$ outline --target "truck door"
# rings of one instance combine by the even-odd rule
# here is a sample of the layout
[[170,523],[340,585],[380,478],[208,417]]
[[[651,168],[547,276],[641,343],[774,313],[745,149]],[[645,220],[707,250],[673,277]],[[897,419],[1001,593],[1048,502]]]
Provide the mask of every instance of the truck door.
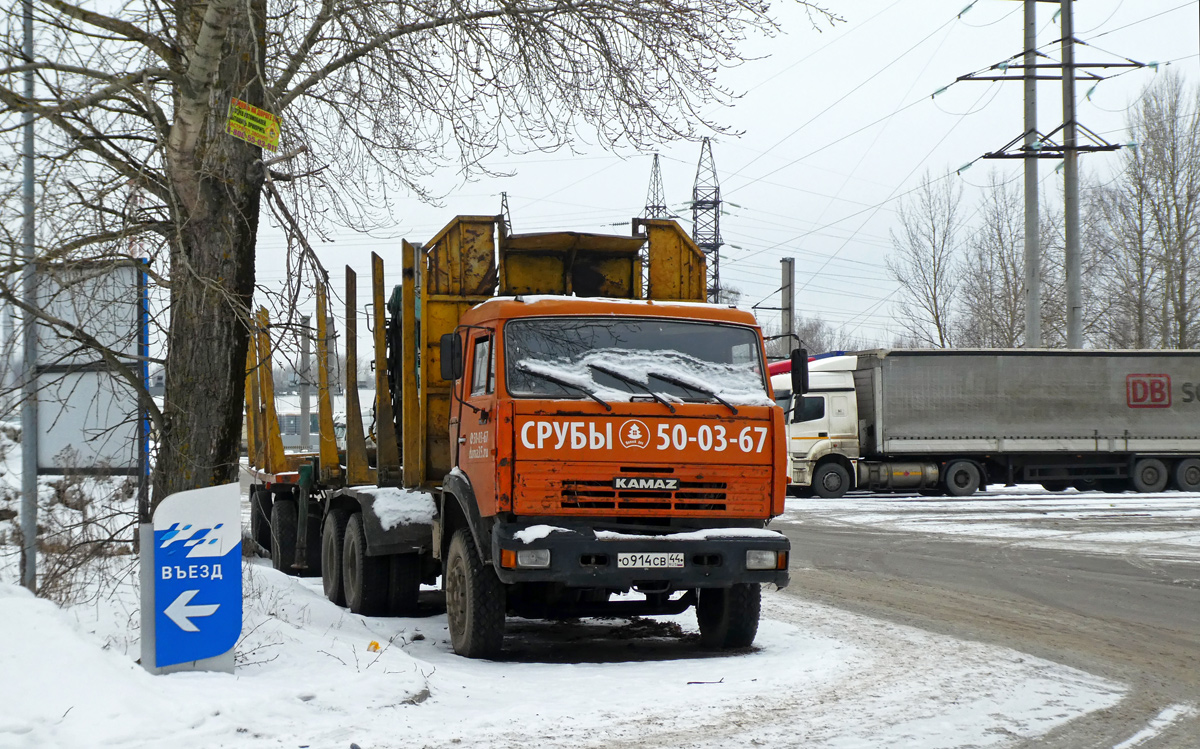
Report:
[[496,433],[494,333],[486,329],[472,329],[467,348],[467,370],[464,374],[463,397],[464,403],[459,415],[460,420],[457,442],[457,464],[470,480],[481,514],[488,516],[495,514],[495,473]]
[[826,396],[822,394],[807,394],[802,397],[795,397],[792,423],[789,428],[789,450],[796,456],[807,456],[816,443],[829,438],[830,430]]

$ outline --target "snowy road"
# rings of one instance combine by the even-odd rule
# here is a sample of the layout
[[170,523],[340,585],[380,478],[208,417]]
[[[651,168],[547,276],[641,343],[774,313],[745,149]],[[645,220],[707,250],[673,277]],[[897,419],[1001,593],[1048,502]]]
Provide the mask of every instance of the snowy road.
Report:
[[1200,747],[1200,572],[1200,496],[1078,493],[1049,494],[1020,489],[987,493],[968,500],[870,496],[791,501],[782,528],[793,539],[793,583],[787,594],[927,630],[1004,646],[1099,675],[1129,686],[1120,703],[1069,723],[1026,745],[1066,747]]

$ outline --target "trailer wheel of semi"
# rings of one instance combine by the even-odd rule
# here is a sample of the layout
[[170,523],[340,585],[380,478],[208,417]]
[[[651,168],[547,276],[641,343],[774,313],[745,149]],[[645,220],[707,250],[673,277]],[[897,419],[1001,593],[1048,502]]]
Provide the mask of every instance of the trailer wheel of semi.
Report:
[[732,649],[749,647],[755,639],[759,622],[761,607],[761,586],[756,583],[737,583],[728,588],[709,588],[700,590],[696,610],[702,646],[714,649]]
[[505,590],[493,568],[481,561],[469,529],[458,529],[452,538],[446,560],[445,584],[447,614],[452,646],[457,654],[472,658],[491,658],[498,654],[502,647],[505,616]]
[[1135,463],[1132,478],[1132,484],[1136,490],[1143,493],[1158,492],[1165,489],[1168,479],[1168,474],[1166,466],[1161,459],[1154,458],[1141,458]]
[[1181,491],[1190,492],[1200,491],[1200,459],[1194,458],[1187,458],[1180,461],[1176,466],[1174,474],[1174,483],[1176,488]]

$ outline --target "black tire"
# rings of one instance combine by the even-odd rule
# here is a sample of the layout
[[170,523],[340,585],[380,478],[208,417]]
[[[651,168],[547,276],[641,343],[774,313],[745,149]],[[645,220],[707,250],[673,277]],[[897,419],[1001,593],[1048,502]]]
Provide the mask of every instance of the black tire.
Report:
[[1169,476],[1167,468],[1163,461],[1156,458],[1144,458],[1138,460],[1135,464],[1131,482],[1134,489],[1139,492],[1148,493],[1162,491],[1166,486]]
[[836,462],[828,462],[818,466],[813,473],[812,484],[812,490],[815,495],[822,498],[841,498],[850,488],[850,474],[844,466]]
[[344,539],[342,560],[343,588],[346,603],[351,612],[367,616],[378,616],[386,613],[388,604],[389,563],[387,556],[368,556],[363,522],[361,512],[355,512],[348,518]]
[[469,530],[460,528],[452,538],[447,556],[444,584],[446,592],[446,606],[452,647],[457,654],[470,658],[494,658],[502,650],[505,619],[505,591],[493,568],[481,561]]
[[1101,481],[1098,479],[1082,479],[1074,482],[1073,486],[1078,492],[1102,491]]
[[343,585],[343,552],[349,513],[343,509],[333,509],[325,517],[321,541],[321,562],[323,589],[326,596],[330,601],[340,606],[346,605],[345,592]]
[[956,497],[964,497],[972,495],[979,489],[981,481],[980,469],[975,463],[964,460],[957,460],[950,463],[945,470],[944,483],[947,494]]
[[746,648],[753,644],[758,628],[761,608],[761,585],[754,583],[737,583],[728,588],[701,589],[696,609],[702,645],[707,648],[718,649]]
[[1200,492],[1200,459],[1194,458],[1186,458],[1176,463],[1173,475],[1173,485],[1176,490],[1188,492]]
[[393,616],[412,616],[417,613],[421,578],[421,556],[417,553],[408,553],[389,556],[390,564],[389,613]]
[[1055,493],[1064,491],[1071,486],[1069,482],[1065,481],[1047,481],[1040,484],[1046,491]]
[[295,560],[297,524],[297,503],[289,499],[277,499],[272,503],[270,528],[271,534],[271,544],[270,549],[272,565],[275,569],[290,575],[298,574],[292,567]]
[[322,519],[320,515],[320,506],[310,500],[309,507],[310,515],[307,521],[306,530],[306,556],[307,569],[298,572],[303,576],[308,577],[321,577],[323,567],[322,552]]
[[251,493],[250,502],[250,514],[251,536],[254,542],[265,551],[269,553],[271,548],[271,519],[272,497],[270,493],[262,489],[256,489]]

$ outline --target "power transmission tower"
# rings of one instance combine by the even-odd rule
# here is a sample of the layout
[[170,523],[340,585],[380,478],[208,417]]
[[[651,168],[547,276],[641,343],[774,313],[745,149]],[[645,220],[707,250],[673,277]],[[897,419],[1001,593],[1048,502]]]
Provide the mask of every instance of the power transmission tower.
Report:
[[647,194],[646,203],[643,214],[643,218],[652,219],[662,219],[670,217],[670,213],[665,203],[665,197],[662,183],[659,159],[659,155],[655,153],[653,160],[651,176]]
[[[1082,290],[1079,225],[1078,153],[1117,151],[1122,145],[1111,143],[1078,122],[1076,116],[1075,83],[1078,76],[1093,82],[1093,87],[1107,78],[1089,69],[1138,68],[1146,65],[1128,58],[1116,63],[1076,63],[1074,53],[1075,45],[1081,43],[1074,37],[1072,0],[1025,0],[1024,51],[983,71],[962,76],[956,80],[997,81],[1021,80],[1025,85],[1025,131],[1000,149],[983,155],[985,159],[1018,158],[1025,160],[1025,211],[1026,347],[1042,346],[1040,310],[1040,250],[1038,246],[1037,159],[1045,158],[1064,159],[1064,222],[1067,324],[1067,348],[1082,348]],[[1062,62],[1037,62],[1035,58],[1049,59],[1035,48],[1035,2],[1054,2],[1060,5],[1062,30]],[[1048,134],[1041,134],[1036,127],[1036,83],[1039,79],[1062,81],[1063,124]],[[1044,75],[1038,72],[1044,69],[1061,69],[1061,74]],[[1007,75],[1009,71],[1022,71],[1020,76]],[[1080,133],[1090,142],[1080,144]],[[1053,140],[1061,131],[1061,143]],[[1013,64],[1018,57],[1024,58],[1020,64]]]
[[693,218],[692,238],[699,248],[706,255],[707,269],[707,294],[709,303],[718,303],[721,290],[719,267],[719,249],[722,244],[719,221],[721,209],[720,188],[711,151],[710,138],[703,138],[694,186],[692,206]]
[[507,192],[501,192],[501,210],[500,214],[502,217],[506,236],[512,234],[512,225],[507,196]]

